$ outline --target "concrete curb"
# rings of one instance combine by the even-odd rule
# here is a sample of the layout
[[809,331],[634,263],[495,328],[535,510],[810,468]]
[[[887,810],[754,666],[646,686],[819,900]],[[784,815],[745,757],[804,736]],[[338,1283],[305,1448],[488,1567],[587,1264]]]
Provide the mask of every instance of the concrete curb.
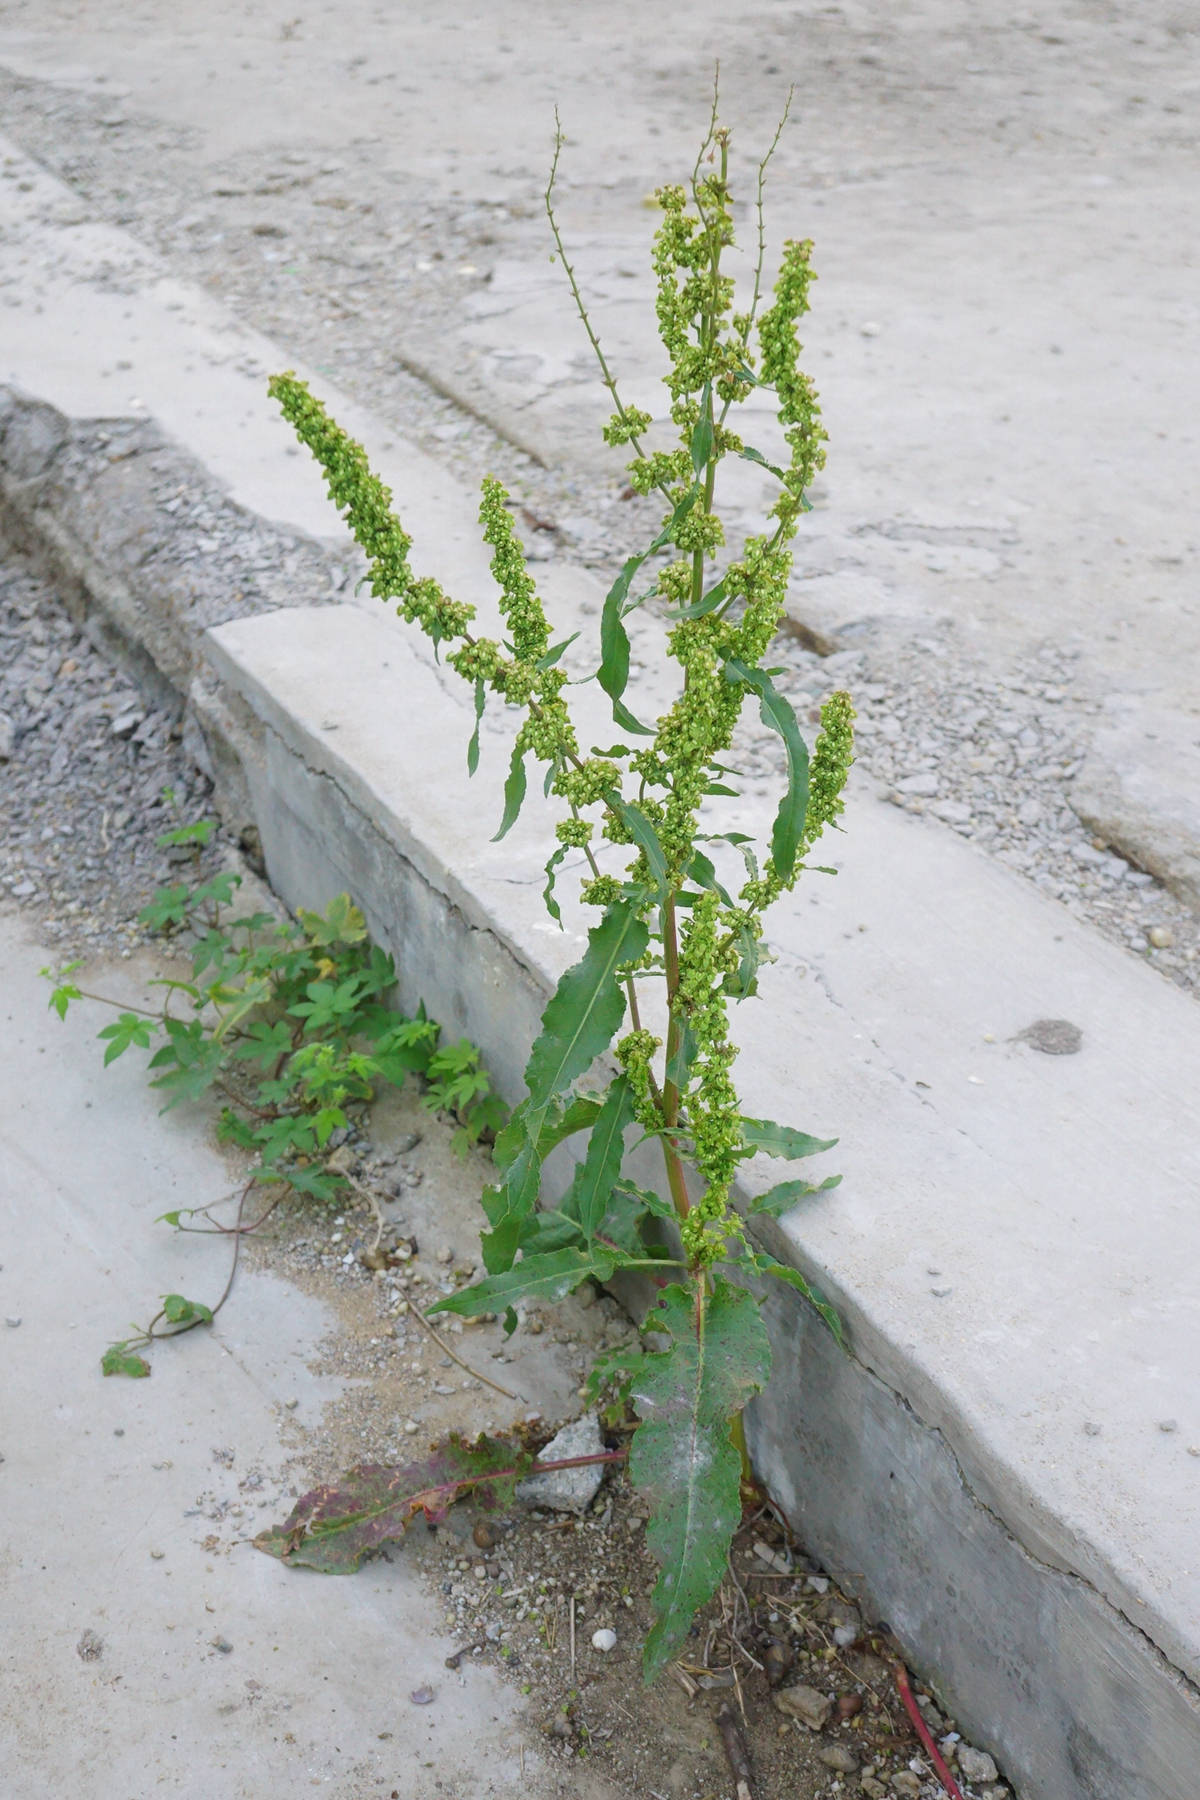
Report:
[[[970,1733],[991,1744],[1029,1800],[1179,1800],[1200,1755],[1200,1576],[1185,1555],[1200,1525],[1195,1371],[1198,1166],[1183,1097],[1200,1089],[1200,1035],[1190,1003],[959,841],[924,829],[859,790],[835,901],[809,893],[778,921],[775,1019],[751,1022],[742,1041],[746,1084],[757,1108],[816,1128],[837,1121],[845,1184],[771,1241],[840,1305],[855,1354],[844,1358],[788,1294],[766,1298],[778,1372],[749,1429],[760,1466],[814,1552],[888,1619]],[[171,583],[186,544],[159,496],[152,553],[138,529],[113,529],[113,469],[123,482],[164,456],[188,493],[220,490],[227,476],[144,422],[73,425],[55,407],[11,394],[1,412],[0,486],[8,522],[66,576],[97,628],[146,676],[187,706],[189,739],[238,829],[255,826],[273,884],[289,902],[315,903],[348,886],[397,953],[408,999],[476,1038],[511,1095],[545,994],[579,939],[547,932],[537,894],[545,848],[536,822],[492,846],[502,758],[485,752],[469,791],[462,772],[470,700],[382,613],[353,606],[283,606],[278,587],[215,609]],[[343,570],[314,539],[331,525],[309,474],[294,464],[292,524],[311,518],[312,539],[284,533],[296,566],[283,582],[288,603],[325,599]],[[1038,1013],[1062,1012],[1084,1026],[1080,1059],[1041,1059],[1015,1036]],[[1147,1116],[1161,1120],[1155,1184],[1132,1218],[1124,1172],[1142,1166]],[[243,508],[236,558],[271,561],[282,529]],[[458,591],[480,595],[479,560],[455,550]],[[121,433],[137,453],[117,464],[93,454]]]

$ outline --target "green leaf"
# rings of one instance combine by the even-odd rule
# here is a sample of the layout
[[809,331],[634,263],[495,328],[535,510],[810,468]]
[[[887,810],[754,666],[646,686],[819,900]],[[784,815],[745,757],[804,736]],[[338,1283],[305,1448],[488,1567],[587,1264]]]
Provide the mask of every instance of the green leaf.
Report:
[[633,1120],[633,1098],[627,1076],[621,1075],[614,1080],[593,1127],[584,1161],[579,1166],[565,1208],[576,1219],[590,1246],[602,1224],[624,1159],[624,1135]]
[[741,1120],[743,1140],[752,1151],[787,1160],[796,1160],[826,1151],[837,1144],[838,1139],[822,1140],[793,1128],[770,1121],[743,1116]]
[[554,666],[561,658],[568,647],[578,639],[581,633],[575,632],[569,637],[552,646],[538,661],[536,666],[540,670],[545,670]]
[[152,931],[160,931],[183,924],[187,919],[191,904],[191,891],[186,885],[175,885],[166,889],[158,891],[150,903],[138,915],[139,922]]
[[751,446],[745,446],[738,453],[743,459],[756,464],[764,468],[786,484],[787,474],[782,468],[772,463],[759,451]]
[[661,899],[665,897],[667,882],[666,858],[656,831],[644,812],[636,805],[624,801],[613,791],[605,794],[605,803],[621,819],[645,857],[657,897]]
[[587,1069],[613,1039],[624,1017],[626,1000],[616,972],[622,965],[637,961],[645,951],[650,934],[633,901],[621,899],[608,908],[599,924],[588,932],[588,949],[581,961],[564,974],[544,1012],[541,1031],[533,1046],[524,1076],[529,1096],[527,1118],[531,1139],[536,1140],[550,1102]]
[[513,749],[509,772],[504,789],[504,811],[500,827],[491,841],[495,843],[505,836],[517,819],[526,794],[526,773],[524,763],[525,751],[519,738]]
[[486,702],[486,684],[482,677],[475,682],[474,698],[475,718],[474,728],[467,748],[467,764],[469,776],[473,776],[478,767],[480,748],[479,744],[480,726]]
[[215,821],[208,819],[201,819],[190,824],[160,835],[156,840],[157,847],[162,848],[192,846],[206,847],[217,828]]
[[752,1215],[765,1214],[778,1219],[804,1198],[812,1194],[829,1190],[837,1186],[842,1180],[842,1175],[834,1175],[817,1184],[798,1179],[777,1184],[766,1192],[754,1198],[747,1208],[747,1212]]
[[153,1035],[158,1030],[158,1022],[129,1012],[122,1012],[115,1022],[103,1028],[97,1035],[102,1040],[108,1040],[103,1062],[106,1067],[133,1045],[148,1049]]
[[560,844],[547,861],[544,870],[546,882],[543,892],[543,900],[548,912],[561,926],[561,910],[554,896],[555,877],[556,871],[568,854],[569,846]]
[[724,603],[727,597],[726,588],[726,577],[722,578],[696,601],[668,614],[673,619],[693,619],[705,616]]
[[640,724],[621,700],[628,681],[630,651],[629,638],[621,619],[632,609],[625,604],[633,578],[646,559],[669,543],[679,522],[692,508],[699,492],[699,485],[694,483],[674,509],[666,525],[647,550],[627,560],[605,598],[601,614],[601,666],[598,676],[599,684],[612,703],[614,719],[623,730],[643,735],[653,735],[650,729]]
[[705,470],[712,456],[714,439],[711,384],[706,382],[702,394],[700,416],[691,434],[690,451],[693,467],[698,475]]
[[645,1542],[663,1568],[652,1597],[656,1619],[644,1646],[643,1669],[649,1684],[683,1644],[696,1611],[712,1597],[725,1573],[732,1534],[741,1520],[741,1458],[731,1439],[731,1420],[769,1378],[770,1348],[756,1297],[720,1279],[698,1315],[694,1291],[679,1284],[667,1287],[643,1328],[666,1333],[672,1341],[670,1349],[644,1357],[631,1393],[642,1420],[631,1442],[630,1478],[651,1504]]
[[746,1250],[733,1260],[740,1266],[750,1269],[757,1275],[777,1278],[794,1288],[811,1304],[842,1348],[846,1348],[844,1328],[836,1311],[799,1271],[789,1265],[784,1265],[765,1253]]
[[298,907],[296,916],[310,944],[322,947],[329,947],[336,944],[353,944],[363,942],[367,936],[367,927],[364,915],[353,903],[348,893],[343,892],[333,898],[323,914]]
[[743,682],[759,695],[761,721],[779,733],[783,741],[788,765],[788,788],[779,808],[772,830],[772,857],[777,875],[784,880],[791,878],[804,828],[808,799],[808,750],[801,736],[793,708],[774,686],[766,672],[749,666],[734,658],[725,663],[725,678],[732,682]]
[[418,1514],[435,1524],[444,1519],[455,1501],[474,1489],[477,1502],[490,1511],[510,1501],[516,1481],[530,1471],[534,1460],[529,1452],[502,1440],[482,1436],[471,1444],[455,1433],[425,1460],[400,1466],[360,1465],[336,1482],[318,1487],[299,1499],[284,1524],[264,1531],[253,1540],[256,1548],[286,1563],[335,1574],[352,1572],[363,1558],[400,1539]]
[[162,1297],[162,1312],[168,1323],[181,1327],[213,1322],[213,1311],[202,1303],[192,1301],[179,1294],[169,1294]]
[[675,1048],[665,1067],[665,1078],[681,1093],[686,1089],[698,1047],[698,1043],[694,1032],[687,1020],[676,1020],[679,1034]]
[[498,1311],[523,1297],[551,1301],[561,1299],[591,1276],[602,1282],[608,1280],[619,1257],[600,1249],[567,1248],[543,1254],[526,1257],[519,1263],[451,1295],[443,1297],[427,1310],[432,1313],[445,1311],[472,1318],[483,1312]]
[[727,890],[717,880],[713,863],[704,853],[697,850],[693,854],[687,870],[688,877],[699,885],[716,892],[726,906],[733,908],[734,904]]
[[151,1374],[151,1367],[143,1357],[129,1351],[122,1342],[110,1347],[104,1354],[101,1360],[101,1369],[104,1376],[121,1375],[132,1378],[145,1378]]

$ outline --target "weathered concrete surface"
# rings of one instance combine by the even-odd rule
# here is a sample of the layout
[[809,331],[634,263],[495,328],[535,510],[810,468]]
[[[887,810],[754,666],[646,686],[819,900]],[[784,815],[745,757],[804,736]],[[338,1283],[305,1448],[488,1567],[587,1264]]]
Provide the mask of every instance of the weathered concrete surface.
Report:
[[1097,733],[1091,751],[1072,783],[1071,804],[1082,820],[1135,863],[1159,877],[1169,889],[1200,912],[1200,676],[1198,672],[1196,707],[1185,713],[1145,707],[1132,697],[1112,696],[1111,723]]
[[[214,1326],[156,1354],[150,1381],[104,1380],[99,1351],[164,1292],[213,1293],[223,1284],[228,1247],[218,1241],[177,1237],[150,1222],[166,1206],[216,1201],[229,1187],[229,1172],[202,1117],[163,1116],[132,1058],[103,1070],[92,1016],[74,1011],[63,1025],[49,1011],[37,969],[48,956],[10,912],[0,918],[0,961],[5,971],[0,1067],[6,1101],[0,1127],[0,1205],[4,1244],[0,1307],[3,1368],[0,1425],[2,1684],[0,1695],[0,1786],[8,1800],[142,1800],[161,1793],[245,1800],[314,1787],[341,1800],[400,1792],[417,1800],[560,1795],[562,1779],[543,1761],[514,1689],[469,1660],[458,1675],[443,1666],[453,1644],[434,1628],[432,1602],[403,1556],[349,1581],[295,1578],[244,1542],[215,1553],[201,1495],[238,1505],[244,1539],[289,1510],[281,1420],[314,1420],[338,1384],[311,1376],[306,1363],[334,1321],[321,1304],[269,1275],[241,1273],[235,1301]],[[618,1800],[610,1786],[572,1770],[570,1791],[594,1800]],[[82,1660],[76,1648],[88,1630],[103,1642],[99,1659]],[[133,966],[119,962],[107,977],[128,992]],[[428,1683],[435,1702],[417,1708],[407,1695]],[[214,1446],[232,1455],[232,1470],[214,1461]],[[253,1469],[262,1486],[237,1486]]]

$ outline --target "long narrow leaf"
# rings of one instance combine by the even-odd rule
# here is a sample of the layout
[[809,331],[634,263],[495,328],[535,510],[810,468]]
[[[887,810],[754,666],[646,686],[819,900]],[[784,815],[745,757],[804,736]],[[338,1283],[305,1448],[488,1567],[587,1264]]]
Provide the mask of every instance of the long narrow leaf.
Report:
[[550,1301],[561,1299],[590,1277],[606,1282],[613,1272],[615,1257],[601,1248],[590,1250],[567,1248],[524,1258],[514,1266],[435,1302],[429,1312],[448,1312],[468,1317],[503,1309],[517,1300],[533,1298]]
[[788,768],[788,786],[779,808],[772,830],[772,857],[778,877],[787,881],[793,872],[806,818],[808,798],[808,750],[801,736],[793,708],[784,696],[780,694],[764,671],[750,667],[736,659],[730,659],[725,666],[726,678],[732,682],[743,682],[759,695],[761,720],[779,734],[784,744]]
[[667,881],[667,866],[664,852],[656,831],[644,812],[636,805],[624,801],[614,792],[605,795],[606,803],[620,818],[645,856],[655,890],[660,899],[665,897]]
[[752,1270],[756,1275],[773,1277],[796,1289],[813,1307],[841,1347],[846,1348],[844,1328],[837,1312],[799,1271],[789,1265],[782,1264],[766,1253],[745,1251],[736,1260],[739,1265]]
[[746,1211],[753,1215],[765,1215],[778,1218],[791,1209],[802,1199],[813,1194],[829,1190],[839,1185],[842,1179],[841,1175],[833,1175],[818,1183],[811,1183],[799,1178],[777,1184],[751,1202]]
[[467,764],[469,776],[473,776],[477,770],[479,759],[479,749],[480,727],[486,700],[486,686],[482,677],[475,682],[474,698],[475,718],[474,728],[467,748]]
[[528,1091],[527,1126],[535,1140],[551,1101],[581,1075],[611,1042],[624,1017],[626,999],[617,977],[618,968],[641,958],[648,941],[648,930],[632,900],[619,900],[607,909],[602,921],[588,933],[588,948],[582,960],[564,974],[543,1015],[542,1030],[534,1045],[524,1074]]
[[629,608],[625,604],[634,576],[648,558],[669,543],[679,522],[693,506],[699,491],[698,484],[694,484],[677,505],[663,530],[645,551],[628,559],[607,594],[601,611],[601,667],[598,674],[599,684],[612,701],[615,720],[623,729],[645,735],[653,734],[637,721],[622,700],[628,679],[630,652],[629,638],[622,621]]
[[499,829],[491,841],[495,843],[505,836],[517,819],[526,794],[526,773],[524,763],[525,751],[519,740],[512,752],[509,774],[505,782],[503,818]]
[[794,1128],[771,1121],[743,1116],[741,1122],[743,1139],[750,1148],[757,1152],[789,1160],[796,1160],[826,1151],[837,1144],[838,1139],[822,1140]]
[[627,1076],[621,1075],[613,1082],[592,1130],[585,1158],[578,1170],[569,1198],[571,1215],[576,1218],[587,1242],[591,1245],[604,1219],[623,1162],[625,1133],[633,1120],[633,1099]]

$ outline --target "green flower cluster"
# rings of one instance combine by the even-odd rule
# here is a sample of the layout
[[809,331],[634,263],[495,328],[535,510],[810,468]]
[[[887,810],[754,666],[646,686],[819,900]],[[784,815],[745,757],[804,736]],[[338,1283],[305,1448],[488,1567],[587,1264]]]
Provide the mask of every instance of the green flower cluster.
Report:
[[827,440],[814,383],[799,367],[800,348],[795,323],[808,311],[809,286],[815,277],[810,265],[812,242],[788,240],[784,246],[780,272],[774,289],[775,304],[757,323],[762,358],[761,379],[774,387],[778,400],[778,412],[790,448],[791,460],[784,490],[771,510],[785,528],[793,527],[803,507],[803,496],[818,472],[826,465],[824,445]]
[[677,1009],[696,1045],[687,1100],[687,1130],[692,1142],[694,1161],[707,1186],[680,1226],[690,1263],[707,1268],[720,1259],[728,1236],[741,1234],[736,1215],[729,1209],[729,1189],[744,1149],[740,1128],[738,1097],[729,1073],[737,1053],[729,1038],[724,979],[736,966],[736,956],[721,939],[721,904],[717,893],[708,890],[697,898],[681,939]]
[[633,1097],[635,1118],[645,1131],[656,1132],[662,1128],[663,1118],[657,1095],[652,1064],[662,1041],[646,1029],[638,1028],[625,1035],[614,1047],[617,1061],[628,1077]]

